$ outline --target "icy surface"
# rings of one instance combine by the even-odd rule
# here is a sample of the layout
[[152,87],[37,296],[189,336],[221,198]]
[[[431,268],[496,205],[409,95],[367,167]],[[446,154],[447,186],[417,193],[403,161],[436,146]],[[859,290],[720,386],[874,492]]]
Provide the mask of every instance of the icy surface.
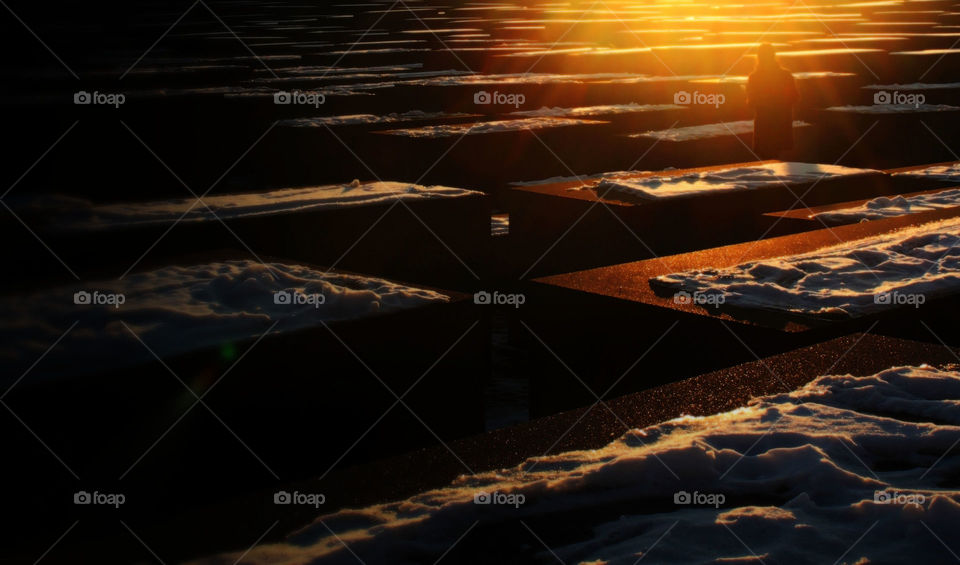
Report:
[[655,175],[633,179],[625,178],[605,177],[593,187],[599,194],[612,198],[644,201],[670,198],[691,197],[703,194],[747,190],[763,186],[804,183],[844,176],[868,174],[877,171],[832,165],[791,162],[775,162],[742,167],[733,167],[676,175]]
[[[0,299],[7,323],[0,331],[0,366],[35,361],[75,320],[79,323],[45,358],[43,370],[61,367],[61,372],[82,373],[90,367],[111,367],[149,361],[154,357],[123,324],[129,326],[150,349],[161,357],[257,337],[267,331],[285,332],[341,320],[355,320],[378,314],[449,300],[444,294],[365,276],[321,272],[301,265],[244,261],[227,261],[191,266],[174,266],[129,275],[121,280],[93,281],[22,296],[10,296]],[[86,304],[74,294],[79,292],[91,295]],[[19,374],[3,370],[4,378],[14,378]],[[107,301],[104,296],[123,296],[122,300]],[[285,292],[290,299],[276,297]]]
[[[960,458],[952,448],[960,438],[960,373],[922,366],[893,368],[870,376],[824,376],[793,392],[758,398],[742,408],[708,417],[683,417],[643,429],[633,430],[603,448],[535,457],[514,468],[462,477],[446,487],[424,492],[405,500],[324,515],[282,541],[198,561],[209,564],[347,563],[358,560],[401,564],[431,562],[463,536],[494,536],[473,542],[499,543],[497,532],[509,533],[518,528],[516,562],[627,565],[638,561],[663,564],[774,563],[808,564],[839,563],[951,563],[951,544],[955,543],[954,527],[960,517],[960,491],[955,487]],[[524,499],[522,505],[473,503],[481,492]],[[530,532],[547,541],[547,549]]]
[[746,263],[728,268],[682,272],[661,276],[651,280],[651,285],[664,287],[673,291],[724,296],[724,305],[805,315],[835,318],[856,317],[912,303],[906,297],[921,298],[920,305],[936,297],[960,292],[960,218],[952,218],[820,249],[814,252]]
[[820,219],[829,224],[841,224],[899,216],[960,205],[960,189],[951,189],[933,193],[910,196],[878,197],[860,206],[822,212],[811,216]]
[[[176,222],[209,221],[217,217],[221,219],[371,205],[402,199],[411,200],[450,198],[482,194],[471,190],[440,186],[426,186],[397,182],[382,182],[362,183],[355,181],[349,184],[283,189],[276,191],[206,196],[200,204],[194,198],[94,206],[78,201],[76,207],[63,209],[65,218],[58,221],[59,227],[66,229],[103,229],[111,227]],[[39,208],[44,206],[44,201],[38,201],[29,205]]]
[[[743,120],[739,121],[726,122],[650,131],[630,135],[634,138],[649,138],[663,141],[680,142],[701,140],[752,133],[754,128],[754,120]],[[793,124],[794,128],[808,127],[812,124],[797,120]]]

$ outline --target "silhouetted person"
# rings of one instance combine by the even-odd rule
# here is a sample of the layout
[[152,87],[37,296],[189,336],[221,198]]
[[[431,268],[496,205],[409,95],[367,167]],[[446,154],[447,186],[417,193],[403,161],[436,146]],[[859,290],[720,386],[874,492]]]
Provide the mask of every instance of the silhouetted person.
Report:
[[758,49],[756,69],[749,76],[747,86],[747,104],[754,112],[755,117],[754,132],[754,149],[757,155],[764,159],[778,158],[781,152],[793,148],[793,116],[792,109],[798,98],[798,94],[792,74],[780,65],[776,58],[772,44],[762,44]]

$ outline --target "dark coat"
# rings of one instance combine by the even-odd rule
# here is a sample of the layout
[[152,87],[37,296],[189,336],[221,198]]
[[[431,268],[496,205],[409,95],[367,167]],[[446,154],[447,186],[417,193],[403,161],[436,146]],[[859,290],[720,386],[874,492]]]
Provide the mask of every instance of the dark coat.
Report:
[[754,149],[760,158],[776,158],[780,152],[793,147],[793,106],[799,97],[793,76],[788,70],[778,67],[758,69],[749,76],[747,86],[747,103],[754,111],[755,116],[754,133]]

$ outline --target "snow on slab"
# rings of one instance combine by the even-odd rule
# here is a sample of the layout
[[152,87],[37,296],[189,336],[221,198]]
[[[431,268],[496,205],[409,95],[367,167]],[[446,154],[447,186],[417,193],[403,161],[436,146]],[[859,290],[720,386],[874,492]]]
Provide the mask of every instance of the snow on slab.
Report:
[[808,253],[750,262],[728,268],[697,270],[663,275],[650,280],[651,286],[706,296],[723,296],[723,305],[832,319],[853,318],[909,304],[918,306],[935,298],[960,292],[960,218],[953,218],[828,247]]
[[[390,73],[403,72],[422,68],[422,63],[407,63],[409,64],[386,65],[359,67],[341,67],[325,65],[301,65],[293,67],[279,68],[275,70],[278,74],[301,75],[328,75],[332,76],[345,75],[351,76],[357,74]],[[256,69],[254,73],[259,74],[270,73],[266,69]]]
[[861,87],[866,90],[903,91],[918,91],[948,89],[960,89],[960,82],[955,82],[951,83],[920,83],[898,84],[891,84],[881,85],[873,84]]
[[400,72],[371,72],[358,70],[358,72],[349,74],[333,74],[329,71],[304,72],[282,77],[267,77],[256,79],[254,82],[270,84],[297,83],[305,81],[310,81],[360,79],[415,79],[440,76],[444,77],[454,75],[472,75],[472,71],[445,70],[435,71]]
[[[908,32],[901,30],[897,31],[887,31],[882,33],[899,37],[929,39],[930,38],[954,38],[960,36],[960,33],[952,32]],[[852,34],[842,33],[838,36],[856,36],[860,34]],[[938,25],[936,29],[947,29],[944,27]],[[866,34],[870,36],[875,34]]]
[[[752,133],[754,128],[754,120],[743,120],[739,121],[717,123],[650,131],[629,135],[633,138],[645,138],[656,139],[661,141],[680,142],[701,140]],[[809,127],[811,124],[798,120],[793,122],[793,128]]]
[[289,119],[279,121],[277,125],[289,127],[316,127],[373,124],[395,123],[412,121],[454,119],[476,117],[480,114],[435,112],[426,112],[419,110],[413,110],[402,113],[392,113],[383,115],[367,114],[360,114]]
[[816,57],[843,55],[878,54],[886,52],[882,49],[874,48],[836,48],[832,49],[817,49],[784,51],[778,51],[777,56],[781,58]]
[[510,222],[509,214],[497,214],[491,216],[491,236],[499,236],[508,235]]
[[960,49],[949,48],[951,49],[929,49],[912,51],[892,52],[889,54],[894,55],[917,56],[939,56],[960,54]]
[[577,84],[585,82],[621,79],[635,79],[645,76],[634,73],[594,73],[572,74],[548,73],[510,73],[506,74],[481,74],[466,76],[438,77],[414,81],[405,81],[404,84],[419,86],[465,86],[488,85],[514,85]]
[[614,84],[653,84],[669,82],[694,82],[700,80],[722,79],[726,75],[717,75],[701,74],[699,75],[634,75],[618,78],[612,78],[605,81]]
[[379,48],[381,49],[345,50],[331,51],[319,53],[319,55],[335,56],[358,55],[389,54],[428,52],[433,50],[429,48]]
[[793,392],[752,399],[745,407],[705,417],[685,416],[641,429],[634,429],[602,448],[534,457],[513,468],[462,476],[446,486],[416,494],[408,499],[321,515],[285,539],[195,561],[193,565],[293,563],[346,563],[356,560],[404,564],[430,562],[456,544],[460,536],[488,536],[475,546],[496,542],[495,533],[529,529],[549,541],[549,550],[530,536],[529,550],[517,562],[634,564],[638,561],[670,565],[733,563],[951,563],[954,557],[934,536],[951,541],[960,515],[960,495],[955,478],[959,463],[953,447],[960,439],[960,373],[921,366],[892,368],[869,376],[822,376]]
[[209,95],[219,95],[225,98],[263,98],[272,97],[275,91],[265,87],[218,86],[214,87],[174,88],[135,90],[127,91],[126,94],[132,98],[162,98],[182,96]]
[[625,171],[605,172],[586,175],[572,176],[557,176],[541,179],[526,181],[516,181],[509,183],[512,186],[524,187],[525,186],[536,186],[548,184],[566,183],[566,182],[594,180],[605,178],[611,179],[636,176],[649,171],[640,171],[634,170],[632,171]]
[[464,124],[447,124],[406,129],[389,130],[380,132],[384,134],[416,138],[440,138],[456,136],[475,135],[519,131],[533,129],[543,129],[581,125],[597,125],[610,123],[605,121],[565,118],[543,117],[493,121]]
[[148,67],[138,67],[130,70],[128,74],[137,75],[173,74],[197,72],[212,72],[228,70],[245,70],[249,69],[249,65],[233,64],[196,64],[194,65],[171,65]]
[[932,180],[953,181],[960,182],[960,162],[944,165],[938,165],[925,168],[895,173],[893,176],[919,177]]
[[[0,367],[11,361],[28,363],[38,358],[75,320],[78,325],[44,358],[49,367],[63,366],[71,373],[83,372],[85,367],[106,368],[148,361],[154,358],[120,322],[127,324],[154,352],[163,357],[260,336],[276,323],[275,332],[285,332],[342,320],[354,320],[428,304],[450,301],[448,295],[395,283],[378,278],[318,271],[302,265],[248,261],[228,261],[189,266],[174,266],[129,275],[123,279],[88,282],[22,296],[8,296],[0,300],[6,314],[7,326],[0,331]],[[105,298],[122,295],[122,300]]]
[[675,110],[685,110],[687,106],[672,104],[647,104],[630,103],[624,104],[589,106],[568,108],[564,107],[543,107],[537,110],[516,111],[509,114],[511,115],[537,117],[579,117],[636,113],[657,112]]
[[[427,186],[398,182],[381,182],[361,183],[356,180],[349,184],[281,189],[275,191],[206,196],[201,204],[192,198],[92,206],[76,200],[73,207],[53,203],[61,208],[65,217],[58,221],[59,227],[66,229],[103,229],[115,227],[167,223],[175,221],[208,221],[217,218],[223,219],[311,211],[340,209],[359,206],[375,205],[388,202],[462,197],[483,194],[472,190],[440,186]],[[41,208],[47,203],[40,201],[33,206]]]
[[950,105],[938,104],[875,104],[873,105],[858,105],[836,106],[826,108],[826,111],[860,114],[906,114],[940,112],[952,112],[960,110],[960,107]]
[[[585,73],[577,74],[541,73],[473,74],[461,72],[450,75],[409,78],[396,77],[392,79],[369,83],[344,84],[337,87],[344,92],[358,92],[397,87],[454,87],[493,86],[502,88],[525,85],[571,84],[596,83],[633,84],[650,84],[668,82],[682,82],[700,79],[720,78],[721,75],[648,75],[633,73]],[[255,79],[254,83],[281,84],[303,80],[310,77],[281,77],[280,79],[270,78]],[[483,51],[492,51],[494,48],[477,48]],[[470,51],[470,49],[455,49],[459,51]],[[355,50],[350,54],[359,52]]]
[[871,169],[862,169],[833,165],[787,162],[774,162],[763,164],[723,168],[672,175],[655,175],[638,178],[625,178],[605,177],[592,187],[596,192],[609,198],[623,197],[631,199],[648,200],[689,197],[707,194],[755,189],[759,187],[785,184],[790,185],[814,182],[819,180],[878,173]]
[[854,43],[902,42],[908,38],[896,36],[872,35],[874,36],[866,35],[868,36],[848,37],[836,37],[822,38],[804,39],[790,42],[796,44],[815,44],[819,45],[832,44],[837,44],[846,45]]
[[893,217],[956,206],[960,206],[960,189],[951,189],[934,193],[916,195],[912,196],[878,197],[860,206],[827,211],[812,215],[811,218],[818,218],[829,224],[842,224]]
[[[849,78],[858,76],[854,73],[827,71],[811,71],[807,72],[796,72],[792,73],[795,80],[804,80],[828,78]],[[744,75],[727,75],[715,77],[694,79],[690,81],[691,83],[722,84],[730,84],[745,85],[748,81],[748,76]]]

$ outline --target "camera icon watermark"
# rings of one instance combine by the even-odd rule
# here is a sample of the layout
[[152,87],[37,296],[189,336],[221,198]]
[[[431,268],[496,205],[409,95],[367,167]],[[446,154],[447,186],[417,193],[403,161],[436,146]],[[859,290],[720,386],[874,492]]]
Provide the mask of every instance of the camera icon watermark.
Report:
[[125,95],[121,93],[104,93],[97,91],[92,92],[82,91],[76,91],[73,96],[73,102],[77,105],[102,105],[113,106],[117,108],[125,103],[126,99]]
[[98,491],[91,492],[83,491],[76,491],[73,496],[73,501],[75,505],[91,505],[112,506],[117,509],[126,502],[126,496],[121,493],[102,493]]
[[907,493],[896,491],[881,490],[874,493],[874,502],[877,504],[886,504],[906,506],[911,505],[918,507],[923,506],[926,502],[926,496],[921,493]]
[[518,293],[500,293],[498,290],[491,293],[487,291],[480,291],[474,294],[474,303],[478,305],[500,305],[511,306],[518,308],[526,302],[526,298],[524,294]]
[[525,103],[525,95],[521,93],[515,93],[507,94],[496,91],[492,93],[485,91],[479,91],[475,93],[473,98],[476,105],[513,105],[516,109]]
[[702,93],[696,90],[692,93],[682,90],[674,93],[673,99],[675,104],[682,105],[711,105],[718,109],[720,105],[725,104],[726,98],[724,94],[720,93]]
[[725,303],[726,297],[724,293],[720,292],[703,293],[698,291],[693,293],[681,290],[674,294],[673,299],[674,303],[680,305],[696,305],[706,307],[708,306],[716,308]]
[[925,94],[919,93],[902,93],[898,91],[889,92],[889,91],[882,90],[874,93],[874,105],[910,105],[917,107],[924,104],[926,100]]
[[312,92],[307,92],[296,90],[291,91],[278,91],[273,94],[274,105],[311,105],[316,108],[325,103],[325,95],[320,93]]
[[281,305],[302,306],[307,305],[311,305],[318,308],[325,303],[325,295],[318,293],[304,293],[297,291],[288,291],[284,290],[274,292],[273,299],[274,304]]
[[918,308],[926,302],[926,296],[922,293],[901,293],[898,291],[879,293],[874,295],[874,303],[878,305],[899,306],[909,305]]
[[524,494],[518,493],[501,493],[497,491],[491,492],[479,491],[474,494],[474,504],[481,505],[506,505],[518,508],[526,502],[526,498]]
[[274,493],[273,498],[274,505],[308,505],[317,508],[326,503],[326,498],[324,494],[318,493],[302,493],[298,491],[290,492],[280,490]]
[[690,493],[686,491],[679,491],[674,493],[674,503],[678,505],[689,505],[712,506],[718,508],[725,503],[725,495],[721,493],[701,493],[697,491]]
[[74,305],[93,306],[111,306],[118,308],[126,302],[126,296],[122,293],[103,293],[97,290],[90,292],[85,290],[81,290],[74,293],[73,298]]

